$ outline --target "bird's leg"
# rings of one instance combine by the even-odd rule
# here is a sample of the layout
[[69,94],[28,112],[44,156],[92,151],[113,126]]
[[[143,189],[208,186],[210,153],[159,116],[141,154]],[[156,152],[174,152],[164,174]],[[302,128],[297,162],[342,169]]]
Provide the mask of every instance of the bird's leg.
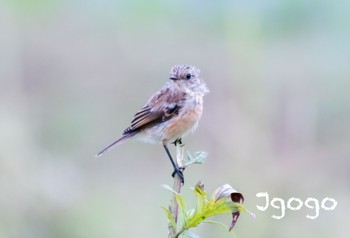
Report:
[[[173,142],[171,143],[175,145],[175,147],[178,145],[182,147],[184,146],[183,141],[182,143],[182,138],[178,138]],[[186,169],[183,167],[179,167],[180,170],[183,171]]]
[[182,172],[182,169],[177,166],[174,161],[166,144],[164,143],[163,145],[166,152],[173,166],[174,170],[173,174],[172,172],[172,177],[174,177],[176,173],[177,175],[178,173],[178,175],[181,179],[182,184],[184,184],[184,176]]

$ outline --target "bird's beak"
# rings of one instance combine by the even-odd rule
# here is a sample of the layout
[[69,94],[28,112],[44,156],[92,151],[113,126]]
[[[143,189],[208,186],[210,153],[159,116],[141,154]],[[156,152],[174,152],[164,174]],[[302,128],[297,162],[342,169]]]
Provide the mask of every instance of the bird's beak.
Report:
[[174,80],[179,80],[174,76],[176,75],[170,75],[170,79],[176,81]]

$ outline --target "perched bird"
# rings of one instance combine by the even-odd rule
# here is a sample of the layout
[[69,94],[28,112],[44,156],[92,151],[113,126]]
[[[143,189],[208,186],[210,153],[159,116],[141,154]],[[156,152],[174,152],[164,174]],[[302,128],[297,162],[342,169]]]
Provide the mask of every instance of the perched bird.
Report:
[[125,129],[120,138],[108,146],[96,155],[98,157],[130,138],[132,138],[150,143],[162,143],[165,150],[174,168],[173,178],[176,172],[184,183],[184,177],[182,171],[175,163],[169,151],[168,147],[168,143],[181,144],[181,138],[194,131],[198,125],[198,122],[202,115],[203,107],[203,96],[209,91],[204,83],[199,77],[199,70],[194,67],[187,65],[177,65],[171,68],[168,82],[156,93],[149,99],[142,109],[137,112],[134,116],[129,127]]

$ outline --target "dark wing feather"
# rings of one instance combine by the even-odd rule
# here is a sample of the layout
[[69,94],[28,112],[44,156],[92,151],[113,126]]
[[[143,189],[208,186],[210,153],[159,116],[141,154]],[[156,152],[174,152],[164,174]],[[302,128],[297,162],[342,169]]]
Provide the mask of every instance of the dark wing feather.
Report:
[[136,113],[131,123],[131,126],[126,129],[123,134],[126,134],[136,130],[139,130],[150,123],[157,120],[162,117],[162,113],[157,111],[156,112],[152,112],[150,107],[146,105],[146,106],[142,108],[139,112]]
[[131,126],[126,129],[123,133],[123,135],[127,134],[147,128],[170,119],[177,115],[179,110],[181,107],[181,102],[183,99],[184,94],[170,94],[169,89],[164,87],[161,91],[154,95],[142,109],[135,114],[131,123]]

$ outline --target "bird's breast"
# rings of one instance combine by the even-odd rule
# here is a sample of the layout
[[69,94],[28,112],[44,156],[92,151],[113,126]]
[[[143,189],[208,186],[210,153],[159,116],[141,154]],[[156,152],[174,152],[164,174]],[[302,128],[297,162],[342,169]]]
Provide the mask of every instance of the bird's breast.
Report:
[[178,115],[167,122],[167,124],[164,129],[164,135],[166,140],[174,140],[182,137],[191,132],[195,130],[198,124],[199,119],[201,118],[203,109],[203,103],[199,100],[200,101],[195,100],[186,101],[180,110]]

